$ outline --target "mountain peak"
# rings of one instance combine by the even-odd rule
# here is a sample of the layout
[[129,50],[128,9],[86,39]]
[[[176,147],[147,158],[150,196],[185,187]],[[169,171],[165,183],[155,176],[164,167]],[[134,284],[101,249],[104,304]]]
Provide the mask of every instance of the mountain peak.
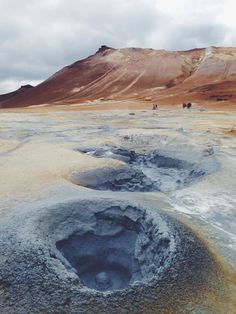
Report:
[[114,50],[114,48],[104,45],[103,45],[97,50],[96,55],[98,53],[102,53],[108,50]]
[[32,88],[35,87],[29,84],[25,84],[27,85],[23,85],[19,88],[22,89]]

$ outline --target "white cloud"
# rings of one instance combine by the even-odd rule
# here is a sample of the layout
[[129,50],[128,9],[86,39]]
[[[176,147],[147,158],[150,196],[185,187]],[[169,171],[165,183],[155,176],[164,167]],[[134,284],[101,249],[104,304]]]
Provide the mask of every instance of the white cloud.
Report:
[[41,81],[62,67],[95,52],[103,43],[116,48],[134,46],[176,50],[185,49],[202,46],[219,45],[228,45],[232,46],[236,44],[236,30],[234,14],[234,0],[219,1],[215,0],[135,0],[31,0],[0,0],[0,38],[1,42],[0,57],[0,93],[10,91],[12,85],[5,82],[14,81],[14,86],[19,85],[23,82]]

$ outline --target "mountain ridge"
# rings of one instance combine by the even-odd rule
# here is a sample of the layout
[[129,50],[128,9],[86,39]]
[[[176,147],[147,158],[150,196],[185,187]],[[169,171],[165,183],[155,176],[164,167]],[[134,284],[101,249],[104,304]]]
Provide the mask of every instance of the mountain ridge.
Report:
[[95,54],[66,66],[35,87],[16,94],[8,93],[12,96],[0,95],[0,107],[4,108],[48,104],[73,104],[100,99],[125,100],[129,99],[136,100],[150,99],[165,103],[178,103],[184,101],[199,101],[203,100],[228,102],[236,99],[236,47],[219,47],[197,48],[184,51],[172,51],[141,48],[126,48],[116,49],[102,45]]

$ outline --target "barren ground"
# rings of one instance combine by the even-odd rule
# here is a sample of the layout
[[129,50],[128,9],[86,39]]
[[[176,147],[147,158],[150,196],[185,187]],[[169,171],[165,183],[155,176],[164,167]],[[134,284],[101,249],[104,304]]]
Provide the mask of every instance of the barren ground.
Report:
[[[227,111],[222,107],[214,108],[209,104],[195,104],[191,110],[184,110],[180,107],[161,106],[155,111],[151,110],[152,104],[148,102],[123,102],[107,101],[84,104],[49,107],[45,106],[0,110],[0,187],[1,191],[0,208],[0,248],[5,250],[0,259],[1,276],[0,281],[0,313],[25,313],[31,308],[31,313],[85,313],[76,302],[67,298],[64,304],[55,303],[51,309],[49,300],[45,306],[38,295],[43,298],[43,286],[36,277],[27,291],[20,277],[27,266],[16,267],[13,261],[22,255],[22,264],[27,256],[31,240],[39,229],[29,228],[29,221],[48,211],[53,207],[83,200],[97,200],[98,203],[107,200],[130,202],[148,208],[153,211],[160,210],[187,226],[202,242],[213,257],[219,275],[210,288],[203,282],[196,292],[184,295],[180,304],[174,307],[175,300],[169,299],[169,304],[163,305],[163,312],[158,308],[159,313],[236,313],[236,152],[235,131],[236,111],[233,105]],[[196,165],[196,170],[204,175],[176,188],[172,183],[177,176],[184,176],[186,172],[167,172],[159,190],[139,191],[99,189],[100,178],[105,181],[110,172],[128,167],[124,161],[114,157],[109,149],[120,147],[144,156],[155,150],[164,156]],[[142,313],[157,313],[155,298],[152,293],[151,304],[145,299],[140,306],[133,301],[133,313],[138,313],[138,309],[142,309]],[[55,269],[48,266],[42,274],[43,281],[49,280],[49,273],[57,272],[69,285],[66,271],[63,265],[54,263]],[[38,250],[42,248],[42,257],[45,252],[46,230],[37,237]],[[102,297],[104,301],[96,303],[101,313],[106,313],[102,304],[109,304],[109,298]],[[132,313],[132,308],[122,308],[114,309],[112,313]],[[97,150],[106,147],[105,156],[96,156]],[[154,170],[144,172],[152,179],[155,179]],[[87,313],[93,313],[92,308],[85,306]],[[58,291],[57,298],[63,298]],[[86,148],[88,153],[82,151]],[[158,172],[156,176],[162,175]]]

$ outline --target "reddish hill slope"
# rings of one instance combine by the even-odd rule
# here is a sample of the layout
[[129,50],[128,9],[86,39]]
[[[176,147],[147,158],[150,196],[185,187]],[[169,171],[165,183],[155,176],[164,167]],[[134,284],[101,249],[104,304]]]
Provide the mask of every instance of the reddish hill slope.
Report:
[[102,98],[108,99],[143,99],[150,97],[157,101],[176,103],[180,101],[189,100],[193,101],[202,100],[215,100],[219,101],[236,99],[236,48],[219,48],[195,49],[187,51],[173,52],[162,50],[132,48],[122,49],[115,49],[102,46],[96,54],[66,67],[56,73],[44,82],[33,88],[9,98],[0,98],[0,107],[16,107],[42,104],[75,103]]
[[26,92],[27,91],[32,88],[34,87],[31,85],[24,85],[22,86],[17,90],[6,94],[4,94],[0,95],[0,103],[3,102],[4,102],[21,94],[22,93]]

